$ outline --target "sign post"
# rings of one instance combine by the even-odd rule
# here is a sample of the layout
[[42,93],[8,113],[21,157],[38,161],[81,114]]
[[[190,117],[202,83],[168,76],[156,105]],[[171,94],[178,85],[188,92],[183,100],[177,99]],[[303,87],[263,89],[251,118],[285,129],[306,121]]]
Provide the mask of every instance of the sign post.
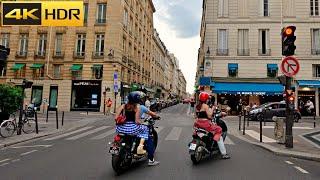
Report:
[[115,95],[114,104],[114,113],[116,113],[116,105],[118,90],[119,90],[118,83],[118,71],[116,71],[118,70],[114,71],[114,76],[113,74],[114,78],[114,97]]

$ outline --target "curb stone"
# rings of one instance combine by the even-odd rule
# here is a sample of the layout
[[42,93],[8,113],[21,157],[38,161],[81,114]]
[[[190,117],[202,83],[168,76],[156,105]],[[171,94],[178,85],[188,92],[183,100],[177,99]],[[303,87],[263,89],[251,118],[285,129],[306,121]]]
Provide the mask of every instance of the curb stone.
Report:
[[281,148],[274,147],[268,144],[263,144],[258,142],[254,142],[244,137],[243,136],[240,132],[234,133],[236,132],[232,132],[236,137],[244,141],[252,144],[263,149],[273,153],[276,155],[282,156],[291,157],[308,160],[320,162],[320,155],[296,151],[291,151],[280,149]]

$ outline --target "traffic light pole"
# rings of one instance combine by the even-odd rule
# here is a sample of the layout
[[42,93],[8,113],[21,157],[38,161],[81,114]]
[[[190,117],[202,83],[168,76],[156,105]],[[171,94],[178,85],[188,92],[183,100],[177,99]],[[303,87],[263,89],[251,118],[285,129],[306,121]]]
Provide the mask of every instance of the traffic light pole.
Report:
[[20,107],[19,120],[18,122],[17,135],[21,135],[22,127],[22,123],[23,125],[22,120],[23,116],[24,100],[25,86],[23,83],[22,90],[22,101]]
[[286,133],[285,144],[286,148],[293,148],[293,132],[292,134],[293,121],[294,117],[293,110],[290,109],[289,104],[289,99],[290,93],[289,95],[288,90],[291,90],[291,81],[292,81],[291,77],[286,76],[286,83],[285,87],[286,97]]

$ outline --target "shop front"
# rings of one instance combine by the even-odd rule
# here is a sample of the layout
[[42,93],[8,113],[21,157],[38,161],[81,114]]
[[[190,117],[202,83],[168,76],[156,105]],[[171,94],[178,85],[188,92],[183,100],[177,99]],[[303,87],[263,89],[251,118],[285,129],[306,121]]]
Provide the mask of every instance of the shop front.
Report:
[[296,94],[297,104],[296,104],[299,108],[299,110],[302,116],[312,116],[313,114],[308,111],[308,104],[307,106],[308,101],[311,101],[313,104],[315,108],[316,115],[319,116],[319,111],[320,113],[319,106],[319,95],[320,81],[318,80],[298,80],[296,86]]
[[71,107],[71,111],[97,111],[97,113],[100,109],[101,103],[101,81],[97,80],[73,80],[72,83]]

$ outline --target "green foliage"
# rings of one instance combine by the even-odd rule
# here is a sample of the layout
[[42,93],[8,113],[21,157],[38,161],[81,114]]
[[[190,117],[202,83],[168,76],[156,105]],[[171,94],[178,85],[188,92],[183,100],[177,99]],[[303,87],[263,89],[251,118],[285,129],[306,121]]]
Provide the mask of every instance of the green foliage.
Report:
[[22,94],[22,90],[20,87],[16,87],[5,84],[0,84],[0,108],[2,112],[11,113],[15,112],[20,106],[23,98]]

